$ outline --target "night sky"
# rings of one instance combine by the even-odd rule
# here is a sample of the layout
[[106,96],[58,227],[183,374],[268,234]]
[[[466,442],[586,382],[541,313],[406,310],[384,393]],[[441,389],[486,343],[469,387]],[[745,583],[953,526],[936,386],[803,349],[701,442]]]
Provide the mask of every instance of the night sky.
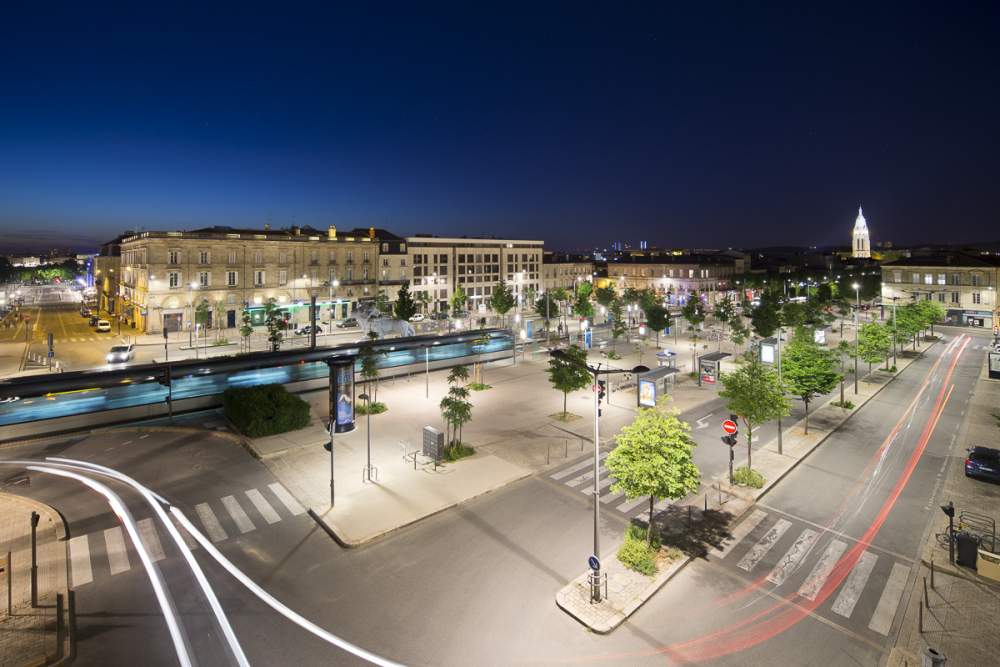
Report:
[[7,1],[0,20],[0,222],[7,238],[105,239],[129,228],[172,229],[209,225],[383,226],[404,235],[419,232],[542,238],[553,248],[579,248],[620,239],[672,246],[718,247],[781,244],[847,244],[859,202],[864,206],[874,242],[982,241],[1000,238],[997,224],[998,4],[913,6],[884,9],[827,2],[829,15],[797,4],[763,13],[752,5],[697,8],[704,3],[655,3],[663,7],[640,9],[638,3],[608,3],[603,7],[547,3],[397,7],[375,2],[367,13],[284,3],[256,9],[248,3],[179,13],[167,2],[103,11],[81,2],[76,10]]

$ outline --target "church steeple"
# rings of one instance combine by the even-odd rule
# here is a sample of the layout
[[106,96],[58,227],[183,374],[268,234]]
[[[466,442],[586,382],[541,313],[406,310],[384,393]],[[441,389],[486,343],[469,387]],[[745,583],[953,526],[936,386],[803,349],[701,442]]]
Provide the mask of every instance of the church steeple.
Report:
[[859,205],[858,215],[855,222],[852,238],[852,257],[857,258],[870,258],[870,243],[869,232],[866,220],[863,214],[862,207]]

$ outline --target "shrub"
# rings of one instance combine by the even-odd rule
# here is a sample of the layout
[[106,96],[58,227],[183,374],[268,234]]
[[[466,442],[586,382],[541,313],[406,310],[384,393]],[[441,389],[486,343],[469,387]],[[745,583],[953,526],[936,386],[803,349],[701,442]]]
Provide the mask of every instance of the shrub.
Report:
[[483,391],[491,389],[492,387],[491,385],[478,382],[474,382],[467,385],[467,388],[473,391]]
[[856,406],[850,401],[846,400],[842,402],[838,400],[839,401],[834,401],[830,404],[836,407],[840,407],[849,410],[854,408]]
[[734,480],[735,484],[754,488],[763,488],[765,481],[764,477],[759,472],[750,469],[745,466],[737,468],[734,472]]
[[443,458],[448,461],[455,461],[473,455],[476,450],[472,447],[459,442],[457,442],[453,445],[446,447],[443,452]]
[[[375,415],[386,412],[388,410],[386,403],[375,401],[370,403],[370,414]],[[356,415],[366,415],[369,413],[369,409],[368,405],[362,402],[356,403],[355,411]]]
[[894,365],[893,365],[889,368],[889,372],[894,373],[898,372],[897,371],[897,367]]
[[656,572],[655,556],[659,546],[658,538],[654,535],[654,543],[652,547],[646,543],[645,530],[641,527],[631,523],[626,530],[625,539],[617,553],[618,558],[626,567],[652,577]]
[[288,393],[282,385],[271,384],[254,387],[226,389],[223,399],[225,415],[240,432],[250,437],[259,437],[281,433],[302,428],[310,423],[310,404],[299,397]]
[[607,353],[607,358],[613,360],[618,360],[622,358],[620,354],[613,350]]

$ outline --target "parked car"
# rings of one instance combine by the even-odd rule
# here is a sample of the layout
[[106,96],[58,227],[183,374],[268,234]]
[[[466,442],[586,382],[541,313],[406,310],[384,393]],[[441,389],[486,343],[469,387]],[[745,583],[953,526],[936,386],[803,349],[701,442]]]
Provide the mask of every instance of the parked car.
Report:
[[86,307],[83,307],[80,309],[80,313],[82,317],[90,317],[91,313],[90,309]]
[[417,313],[412,316],[409,319],[410,322],[415,323],[421,322],[425,320],[425,316],[421,313]]
[[106,356],[106,361],[109,363],[124,363],[133,359],[134,359],[134,345],[130,344],[125,345],[116,345],[111,347],[108,354]]
[[432,314],[431,317],[432,320],[448,320],[448,313],[441,311]]
[[93,327],[97,325],[100,320],[100,318],[96,315],[91,315],[89,318],[89,325]]
[[336,327],[339,328],[350,328],[359,326],[358,322],[354,317],[348,318],[341,321],[337,322]]
[[1000,484],[1000,450],[977,446],[968,449],[968,455],[965,462],[965,473],[967,477],[979,478]]
[[111,323],[107,320],[102,319],[97,321],[96,326],[96,332],[111,332]]
[[[297,335],[310,335],[312,332],[313,326],[307,324],[297,329],[293,332]],[[323,333],[323,327],[319,324],[315,324],[316,334]]]

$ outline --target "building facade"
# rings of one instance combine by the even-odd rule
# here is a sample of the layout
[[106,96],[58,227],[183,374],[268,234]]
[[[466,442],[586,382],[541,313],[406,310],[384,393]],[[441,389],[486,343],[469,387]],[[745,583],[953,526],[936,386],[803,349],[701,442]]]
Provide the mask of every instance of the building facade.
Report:
[[593,280],[595,269],[594,261],[586,256],[570,255],[546,252],[543,256],[542,271],[542,290],[547,291],[559,288],[572,292],[580,282]]
[[444,312],[450,310],[450,302],[457,288],[461,287],[466,296],[466,306],[473,312],[486,312],[493,289],[502,279],[509,285],[520,302],[527,303],[531,295],[540,293],[543,249],[543,241],[452,237],[436,237],[428,235],[406,237],[407,252],[412,270],[411,290],[422,309],[428,312]]
[[863,214],[862,209],[859,205],[858,215],[855,222],[852,235],[852,257],[866,259],[871,257],[870,238],[866,220]]
[[287,321],[300,324],[308,321],[310,300],[315,295],[319,308],[317,319],[325,322],[347,318],[358,301],[376,297],[380,246],[373,228],[366,233],[339,233],[333,225],[325,231],[296,227],[273,231],[266,226],[261,230],[215,227],[191,231],[146,231],[124,237],[121,242],[121,282],[119,292],[120,308],[125,318],[145,333],[192,330],[196,324],[214,328],[234,328],[240,324],[240,312],[246,304],[255,325],[264,323],[264,305],[273,298]]
[[120,317],[124,316],[119,305],[119,295],[121,291],[120,279],[122,275],[121,266],[121,236],[102,245],[98,254],[94,258],[91,265],[91,269],[93,276],[92,284],[96,291],[95,296],[98,316]]
[[952,253],[946,254],[910,257],[882,264],[882,299],[885,304],[904,303],[920,299],[935,300],[944,306],[947,312],[947,320],[949,324],[994,328],[1000,323],[997,299],[997,288],[1000,275],[1000,257],[993,255],[970,255]]
[[740,275],[745,271],[743,259],[721,255],[666,255],[636,257],[609,262],[607,266],[607,283],[614,286],[619,293],[628,288],[639,290],[650,289],[662,295],[669,305],[681,305],[690,294],[702,295],[711,306],[721,295],[726,295],[733,287],[732,283],[735,276]]

